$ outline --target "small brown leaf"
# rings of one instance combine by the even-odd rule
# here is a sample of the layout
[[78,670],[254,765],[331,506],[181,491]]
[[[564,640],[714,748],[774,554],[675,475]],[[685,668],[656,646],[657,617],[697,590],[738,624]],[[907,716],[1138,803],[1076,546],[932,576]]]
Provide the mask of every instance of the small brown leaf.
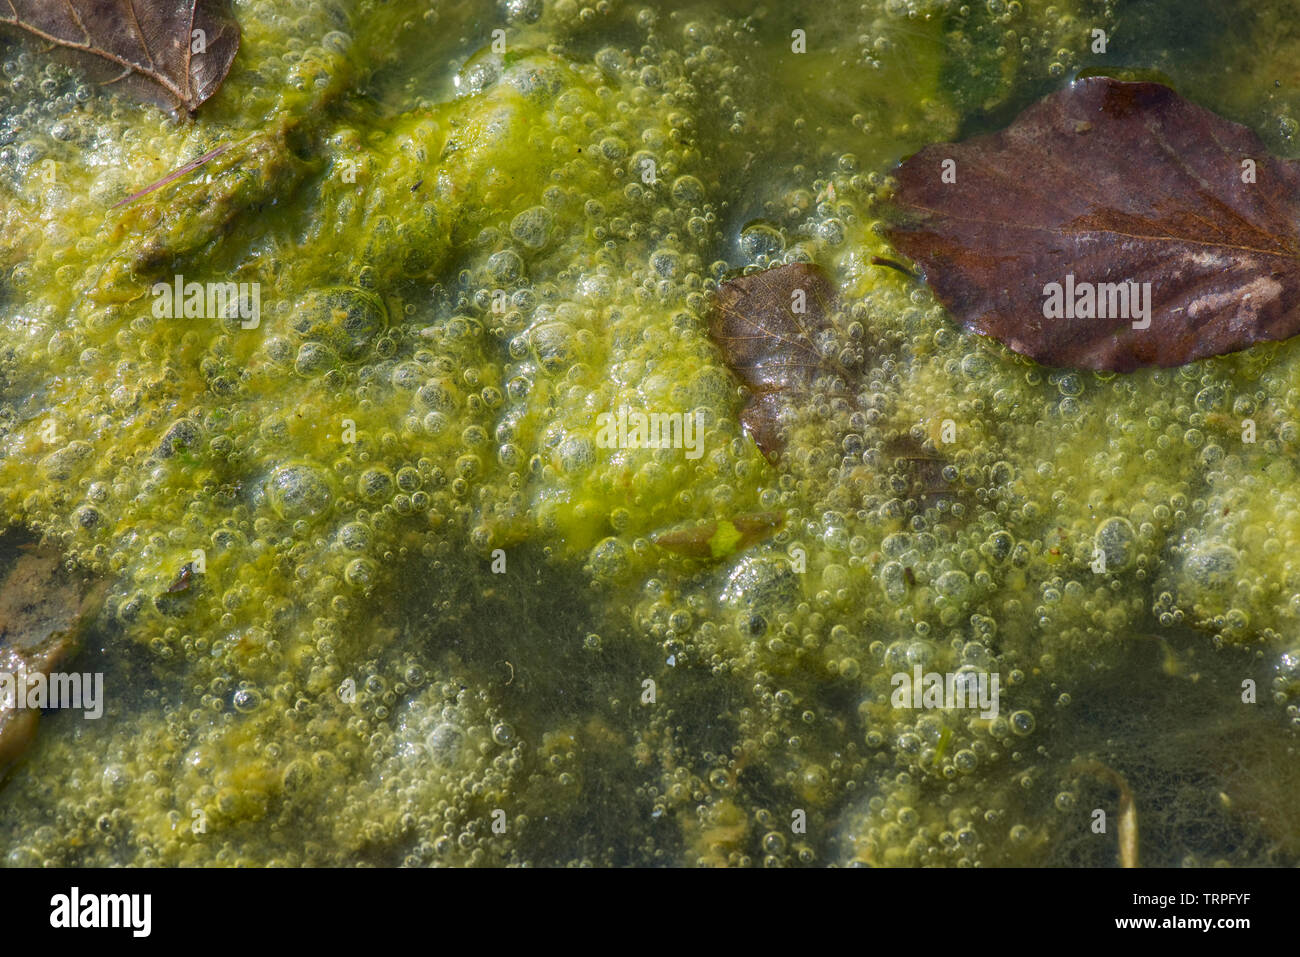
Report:
[[71,52],[108,83],[119,83],[143,98],[174,110],[182,107],[192,113],[219,88],[226,76],[240,44],[240,31],[230,9],[230,0],[0,0],[0,22],[16,26]]
[[775,462],[784,446],[782,412],[809,392],[816,378],[830,373],[849,375],[820,351],[831,332],[829,314],[834,307],[835,291],[827,276],[815,264],[795,263],[746,275],[723,283],[717,293],[710,322],[710,335],[723,351],[728,365],[751,391],[740,420],[765,456]]
[[652,539],[660,547],[689,558],[700,559],[718,559],[747,548],[778,529],[783,522],[783,516],[774,512],[763,512],[733,517],[729,520],[715,521],[655,535]]
[[[847,366],[839,357],[845,354],[830,319],[835,306],[834,286],[816,265],[798,263],[773,268],[725,282],[718,289],[710,319],[710,335],[721,350],[726,363],[750,391],[740,420],[768,461],[776,463],[785,447],[788,426],[801,415],[806,419],[808,401],[816,388],[824,389],[854,409],[860,409],[858,394],[866,371],[854,360]],[[943,475],[949,460],[910,433],[882,436],[880,471],[894,493],[916,502],[934,504],[959,492]],[[656,544],[693,557],[708,557],[710,538],[720,525],[716,524],[655,537]]]
[[1172,366],[1245,348],[1258,341],[1286,339],[1300,331],[1300,164],[1270,156],[1256,134],[1183,99],[1166,86],[1096,77],[1082,80],[1028,108],[1007,129],[958,144],[930,145],[904,162],[897,171],[899,220],[888,231],[894,246],[920,264],[939,299],[967,329],[989,336],[1047,365],[1125,371],[1144,366]]

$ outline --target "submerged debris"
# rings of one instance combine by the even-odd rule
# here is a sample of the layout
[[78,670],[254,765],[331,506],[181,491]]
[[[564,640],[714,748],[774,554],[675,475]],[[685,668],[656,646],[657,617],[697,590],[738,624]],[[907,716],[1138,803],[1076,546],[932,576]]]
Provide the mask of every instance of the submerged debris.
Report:
[[824,272],[814,264],[794,263],[736,278],[720,285],[710,323],[710,335],[723,351],[726,364],[750,390],[750,397],[741,415],[741,421],[767,459],[776,462],[785,446],[784,428],[787,411],[806,397],[818,377],[837,373],[847,380],[849,373],[817,347],[830,330],[829,317],[835,302],[835,290]]
[[1096,760],[1081,760],[1074,763],[1074,770],[1081,774],[1090,774],[1109,782],[1119,793],[1117,824],[1118,855],[1120,866],[1124,868],[1139,868],[1138,843],[1138,827],[1136,803],[1126,780],[1120,773]]
[[651,539],[660,547],[689,558],[702,559],[718,559],[741,551],[775,531],[782,525],[783,518],[779,513],[765,512],[738,516],[725,520],[714,521],[693,527],[658,534]]
[[[72,657],[85,626],[93,617],[103,590],[63,571],[59,554],[49,549],[22,550],[0,583],[0,673],[10,676],[16,682],[37,674],[47,676]],[[12,702],[0,698],[0,779],[32,743],[39,723],[40,710],[11,706]]]

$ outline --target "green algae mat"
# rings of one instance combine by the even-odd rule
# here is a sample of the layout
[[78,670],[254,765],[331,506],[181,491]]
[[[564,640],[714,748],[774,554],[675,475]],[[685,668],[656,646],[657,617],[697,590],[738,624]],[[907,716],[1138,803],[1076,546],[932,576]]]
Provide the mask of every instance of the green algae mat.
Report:
[[[1083,74],[1158,82],[1255,134],[1275,157],[1300,155],[1300,24],[1287,4],[894,0],[815,3],[585,0],[235,0],[239,47],[223,79],[154,99],[93,74],[20,27],[0,31],[0,516],[0,860],[8,865],[1195,866],[1300,863],[1300,485],[1300,343],[1284,340],[1168,368],[1118,372],[1045,367],[959,325],[887,240],[898,162],[928,146],[991,133]],[[716,335],[720,299],[751,318],[757,289],[817,321],[809,336],[740,361]]]

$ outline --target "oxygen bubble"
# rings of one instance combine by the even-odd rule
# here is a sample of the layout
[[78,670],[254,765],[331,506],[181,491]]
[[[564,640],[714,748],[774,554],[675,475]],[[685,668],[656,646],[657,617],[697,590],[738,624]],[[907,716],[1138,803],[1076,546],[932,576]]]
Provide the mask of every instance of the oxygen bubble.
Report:
[[459,408],[463,399],[463,395],[457,386],[448,380],[439,378],[430,378],[418,390],[416,394],[416,400],[421,407],[438,412],[448,414],[455,413]]
[[743,257],[749,261],[761,264],[780,255],[785,250],[785,241],[780,231],[766,222],[752,222],[743,226],[739,239],[740,250]]
[[358,495],[367,502],[374,503],[385,500],[391,496],[393,491],[393,479],[391,473],[385,468],[372,468],[364,471],[358,480]]
[[170,458],[178,452],[196,449],[202,436],[201,427],[191,419],[179,419],[169,426],[158,446],[157,454],[162,458]]
[[628,548],[620,539],[609,537],[597,544],[592,550],[589,557],[589,564],[592,572],[597,578],[609,580],[617,578],[627,570],[630,558]]
[[295,359],[294,368],[298,375],[309,378],[321,375],[337,367],[339,361],[337,353],[331,348],[323,343],[312,341],[301,344]]
[[1076,373],[1067,373],[1062,375],[1058,381],[1058,390],[1062,396],[1074,398],[1081,395],[1084,389],[1083,381],[1080,375]]
[[1229,546],[1221,544],[1202,543],[1191,550],[1184,563],[1184,571],[1196,586],[1209,590],[1225,590],[1233,584],[1238,561],[1236,551]]
[[267,356],[272,363],[282,365],[289,363],[295,356],[293,343],[283,337],[273,336],[266,340],[264,347]]
[[453,81],[465,95],[481,93],[498,82],[502,73],[500,59],[486,50],[482,50],[465,62]]
[[75,510],[72,517],[72,524],[76,527],[86,530],[92,530],[100,526],[103,517],[99,510],[90,505],[82,505]]
[[500,4],[509,23],[534,23],[541,17],[544,7],[544,0],[501,0]]
[[541,325],[534,329],[530,337],[530,343],[533,354],[544,370],[551,373],[566,371],[571,361],[573,333],[572,327],[563,322],[554,322]]
[[460,729],[449,723],[444,722],[436,726],[426,740],[426,746],[433,757],[441,763],[449,763],[454,760],[459,752],[464,736]]
[[1206,412],[1220,411],[1226,403],[1227,390],[1221,385],[1209,385],[1200,391],[1194,399],[1194,404],[1199,411]]
[[524,263],[520,256],[512,250],[502,250],[490,256],[487,262],[487,272],[493,281],[504,284],[511,284],[520,280],[524,274]]
[[358,558],[351,561],[344,570],[344,579],[350,586],[363,588],[368,587],[374,583],[377,571],[376,563],[364,558]]
[[557,456],[560,469],[563,473],[576,475],[585,472],[595,461],[595,445],[591,440],[585,437],[569,437],[562,442],[557,451]]
[[840,220],[832,218],[819,223],[816,228],[817,236],[829,245],[834,246],[842,244],[845,239],[845,229],[843,224]]
[[1096,532],[1095,541],[1096,547],[1104,555],[1106,571],[1119,571],[1128,568],[1135,560],[1137,534],[1131,523],[1123,517],[1113,517],[1102,523]]
[[953,756],[953,764],[960,771],[964,773],[968,773],[974,770],[978,763],[978,759],[975,753],[969,749],[960,749]]
[[953,570],[944,573],[937,580],[935,584],[940,595],[954,602],[960,602],[967,596],[970,590],[970,578],[965,573],[957,570]]
[[67,481],[80,465],[89,459],[93,453],[93,447],[88,443],[78,439],[44,457],[39,463],[39,467],[47,478],[57,481]]
[[328,483],[322,473],[309,465],[291,465],[274,470],[267,483],[266,492],[273,509],[282,519],[289,521],[314,518],[323,514],[331,507],[333,497]]
[[706,195],[703,183],[694,176],[684,175],[676,179],[671,188],[671,195],[674,202],[683,207],[690,208],[696,208],[704,202]]
[[789,561],[780,557],[746,554],[728,575],[721,596],[722,600],[736,610],[774,617],[776,609],[794,604],[800,591],[798,576],[792,569]]
[[1027,736],[1032,733],[1035,727],[1035,719],[1032,713],[1026,710],[1017,710],[1011,714],[1010,719],[1011,726],[1014,733],[1020,736]]
[[369,529],[366,525],[356,522],[349,522],[341,528],[339,534],[339,541],[345,548],[355,551],[364,551],[370,546],[371,534]]
[[236,711],[242,714],[248,714],[256,710],[261,704],[262,698],[259,692],[251,688],[241,688],[236,691],[232,697],[232,705]]
[[887,599],[896,604],[901,604],[907,596],[907,585],[904,566],[898,562],[886,562],[879,571],[881,586]]
[[349,287],[337,287],[310,292],[295,305],[291,326],[301,338],[326,344],[345,360],[352,361],[363,356],[375,340],[387,327],[387,310],[378,296],[368,291]]
[[101,777],[102,788],[105,792],[112,795],[119,795],[125,792],[131,783],[130,776],[125,768],[118,764],[110,764],[105,767]]
[[962,372],[968,377],[975,380],[981,380],[988,376],[993,368],[989,359],[981,352],[970,352],[962,359],[961,366]]
[[593,60],[600,69],[611,77],[616,77],[631,64],[631,58],[628,52],[614,47],[604,47],[594,55]]
[[510,228],[512,237],[530,249],[541,249],[548,241],[553,224],[553,214],[543,206],[535,206],[521,212],[512,220]]
[[652,267],[661,278],[671,279],[677,277],[681,270],[681,256],[674,250],[659,250],[652,254],[650,261]]
[[513,744],[515,740],[515,732],[512,726],[505,722],[498,722],[492,729],[492,738],[498,745],[509,746]]

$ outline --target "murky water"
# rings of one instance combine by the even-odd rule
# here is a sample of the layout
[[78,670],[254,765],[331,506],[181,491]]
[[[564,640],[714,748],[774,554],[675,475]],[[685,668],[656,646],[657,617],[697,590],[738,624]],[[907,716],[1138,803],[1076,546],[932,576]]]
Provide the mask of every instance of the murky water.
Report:
[[[1300,34],[1282,5],[1143,3],[582,3],[575,0],[386,4],[362,17],[352,2],[236,2],[244,46],[222,90],[187,123],[103,91],[8,32],[0,45],[0,512],[107,585],[77,668],[105,673],[108,709],[101,720],[55,710],[0,790],[0,844],[6,864],[1116,865],[1125,857],[1121,807],[1135,806],[1142,865],[1295,864],[1294,790],[1300,514],[1296,488],[1297,348],[1288,342],[1176,369],[1119,376],[1042,369],[956,327],[921,284],[870,260],[894,255],[880,233],[894,163],[922,146],[1002,127],[1027,105],[1086,71],[1159,79],[1294,156]],[[740,425],[743,394],[706,330],[714,290],[740,272],[796,261],[824,268],[838,296],[830,327],[860,381],[821,384],[794,413],[780,465],[769,464]],[[259,321],[159,314],[153,284],[258,283]],[[999,676],[995,716],[956,706],[896,707],[894,676],[921,673]],[[700,415],[700,451],[602,440],[601,415]],[[231,148],[188,177],[115,210],[116,202],[220,144]],[[690,557],[655,543],[664,533],[705,528],[706,557]],[[726,523],[772,513],[780,530],[741,545]],[[925,448],[923,477],[902,448]]]

